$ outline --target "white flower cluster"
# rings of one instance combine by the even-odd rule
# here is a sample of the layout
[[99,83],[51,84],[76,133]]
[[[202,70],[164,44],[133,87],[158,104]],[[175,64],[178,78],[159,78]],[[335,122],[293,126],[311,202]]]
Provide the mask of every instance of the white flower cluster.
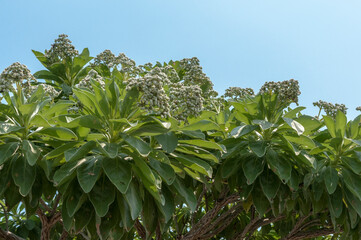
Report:
[[0,75],[0,93],[10,91],[14,89],[13,84],[22,84],[23,80],[30,81],[35,80],[34,76],[31,73],[27,66],[18,62],[15,62],[5,69]]
[[23,86],[24,93],[26,98],[29,98],[38,88],[40,86],[42,87],[46,96],[48,96],[53,99],[57,97],[60,93],[60,92],[56,90],[53,86],[46,84],[43,83],[34,85],[35,82],[34,81],[32,85],[30,82],[25,82]]
[[229,88],[225,90],[225,92],[224,97],[233,98],[231,99],[237,100],[243,98],[247,96],[254,96],[254,90],[251,88],[247,88],[233,87],[229,87]]
[[165,73],[170,81],[171,82],[176,83],[180,81],[180,80],[179,76],[177,72],[171,65],[168,65],[162,68],[162,69],[164,73]]
[[164,117],[169,115],[169,98],[166,94],[164,87],[170,83],[165,73],[158,66],[153,69],[143,77],[139,78],[130,78],[126,89],[129,90],[135,87],[143,94],[140,99],[139,106],[145,109],[153,111],[158,114],[162,115]]
[[105,83],[103,79],[95,70],[91,69],[88,73],[87,76],[82,79],[76,86],[76,87],[87,88],[91,90],[93,90],[93,88],[91,84],[91,80],[93,80],[99,83],[102,89],[105,89]]
[[278,94],[278,98],[282,101],[291,102],[298,104],[298,97],[301,93],[299,89],[299,85],[297,80],[292,79],[280,82],[276,82],[270,81],[272,82],[266,82],[261,88],[259,92],[261,94],[270,93],[274,93]]
[[71,43],[73,43],[68,39],[68,35],[64,34],[60,34],[58,38],[54,40],[54,44],[52,44],[50,49],[49,50],[45,50],[45,56],[51,64],[52,63],[57,62],[68,57],[73,57],[79,54],[79,53]]
[[186,85],[196,85],[200,86],[206,90],[202,92],[204,97],[209,97],[210,95],[215,96],[213,95],[217,96],[217,94],[213,89],[213,84],[203,71],[202,68],[199,63],[199,59],[195,57],[191,58],[186,58],[179,61],[179,63],[180,67],[184,69],[185,73],[183,77],[184,83]]
[[347,107],[343,104],[333,104],[325,101],[319,100],[318,102],[314,102],[313,105],[319,107],[321,111],[323,109],[328,116],[336,117],[337,111],[342,111],[345,115],[347,111]]
[[120,64],[122,67],[121,72],[133,72],[139,70],[137,69],[135,61],[129,58],[123,53],[121,53],[117,56],[116,56],[109,50],[104,50],[103,52],[99,54],[94,58],[94,62],[93,65],[98,66],[96,65],[103,64],[110,68],[116,67]]
[[190,116],[197,116],[203,109],[203,103],[204,99],[202,96],[202,91],[200,87],[196,85],[190,86],[186,86],[181,83],[172,83],[170,86],[170,103],[171,101],[170,107],[171,115],[177,119],[187,122],[187,118]]

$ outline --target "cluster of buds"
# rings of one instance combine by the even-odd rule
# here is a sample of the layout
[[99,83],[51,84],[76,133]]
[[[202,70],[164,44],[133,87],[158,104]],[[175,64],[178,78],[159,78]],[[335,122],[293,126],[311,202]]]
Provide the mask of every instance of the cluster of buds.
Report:
[[299,84],[297,80],[291,79],[290,80],[286,80],[281,82],[276,82],[270,81],[272,82],[266,82],[261,88],[259,92],[261,94],[267,94],[274,93],[278,95],[279,100],[287,102],[293,102],[297,104],[298,104],[298,97],[301,93],[299,88]]
[[247,96],[254,96],[254,90],[251,88],[247,88],[233,87],[229,87],[229,88],[225,90],[225,92],[224,97],[231,98],[235,100],[238,100],[243,98]]
[[130,78],[126,88],[128,91],[135,87],[143,94],[140,99],[139,106],[147,110],[155,112],[156,114],[160,114],[163,118],[169,115],[169,98],[166,94],[164,87],[170,83],[168,78],[166,74],[159,67],[155,67],[143,77],[139,78]]
[[357,111],[361,111],[361,106],[357,107],[356,108]]
[[318,102],[314,102],[313,105],[319,107],[321,112],[322,108],[325,111],[326,115],[333,117],[336,117],[337,111],[342,111],[345,115],[347,111],[347,107],[343,104],[334,104],[320,100]]
[[87,76],[82,79],[76,86],[77,87],[83,88],[87,88],[93,91],[93,88],[91,84],[91,80],[92,80],[99,83],[102,89],[105,89],[105,83],[103,79],[95,70],[91,69],[88,73]]
[[207,98],[210,94],[212,95],[216,95],[215,91],[213,89],[213,84],[203,71],[202,68],[199,63],[199,59],[195,57],[191,58],[186,58],[179,61],[179,66],[186,71],[183,77],[184,84],[189,86],[193,85],[197,85],[202,87],[203,88],[207,90],[203,91],[203,96]]
[[60,92],[56,90],[53,86],[46,84],[43,83],[39,84],[38,85],[36,81],[32,82],[25,82],[23,86],[23,91],[25,95],[26,98],[29,98],[33,93],[37,91],[37,90],[40,85],[43,89],[46,96],[48,96],[53,99],[59,96]]
[[187,122],[187,118],[190,116],[198,116],[203,109],[203,102],[204,100],[202,96],[202,91],[198,85],[190,86],[186,86],[181,83],[172,83],[170,86],[170,100],[171,104],[170,109],[172,116],[179,120]]
[[137,69],[135,61],[129,58],[123,53],[121,53],[117,56],[116,56],[109,50],[104,50],[103,52],[99,54],[94,58],[94,63],[91,65],[96,66],[102,64],[106,65],[109,68],[114,68],[121,64],[122,67],[121,72],[130,72],[130,73],[139,71]]
[[23,81],[29,82],[35,80],[34,76],[31,73],[27,66],[18,62],[15,62],[4,70],[0,75],[0,93],[9,91],[14,90],[14,84],[21,86],[23,85]]
[[71,58],[79,54],[79,53],[71,43],[73,43],[68,39],[68,35],[64,34],[61,34],[56,40],[55,38],[54,44],[52,44],[50,49],[49,50],[45,50],[45,56],[51,64],[52,63],[57,62],[60,60],[65,59],[69,57]]

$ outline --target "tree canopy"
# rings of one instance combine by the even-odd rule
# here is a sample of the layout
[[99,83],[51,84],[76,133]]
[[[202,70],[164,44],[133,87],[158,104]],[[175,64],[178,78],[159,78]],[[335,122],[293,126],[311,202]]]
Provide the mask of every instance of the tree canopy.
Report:
[[79,52],[63,33],[46,52],[32,51],[45,69],[32,74],[24,64],[15,63],[5,69],[0,77],[0,239],[143,239],[180,239],[185,240],[208,239],[361,239],[361,233],[361,140],[360,115],[353,120],[346,120],[346,106],[319,101],[314,103],[320,110],[319,116],[309,116],[302,113],[305,108],[298,105],[299,83],[294,79],[278,82],[266,82],[257,93],[251,88],[231,87],[219,97],[207,75],[203,71],[198,59],[191,58],[161,63],[139,65],[122,53],[117,56],[107,49],[93,58],[87,49]]

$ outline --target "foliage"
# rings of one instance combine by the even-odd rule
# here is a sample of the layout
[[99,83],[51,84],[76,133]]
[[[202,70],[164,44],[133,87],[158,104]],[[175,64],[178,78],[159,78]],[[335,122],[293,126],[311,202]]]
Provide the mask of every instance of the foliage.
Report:
[[5,87],[0,89],[3,99],[0,106],[0,237],[7,239],[245,239],[301,239],[310,238],[359,239],[361,210],[361,147],[360,116],[349,122],[340,110],[318,118],[302,114],[303,107],[289,108],[292,102],[297,103],[300,92],[297,80],[266,83],[256,95],[252,89],[231,88],[224,96],[217,98],[209,78],[203,73],[197,58],[138,66],[122,53],[117,57],[108,50],[98,55],[93,62],[86,48],[79,55],[65,34],[61,36],[46,53],[32,51],[46,69],[36,72],[33,77],[24,65],[17,64],[0,77]]

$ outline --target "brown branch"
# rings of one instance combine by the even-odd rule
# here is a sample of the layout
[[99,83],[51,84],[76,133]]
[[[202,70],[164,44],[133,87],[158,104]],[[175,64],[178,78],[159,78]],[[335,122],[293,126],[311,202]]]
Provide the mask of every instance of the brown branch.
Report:
[[45,203],[43,199],[41,199],[40,197],[39,202],[44,209],[50,213],[52,212],[52,209]]
[[306,219],[310,217],[312,214],[312,213],[311,211],[308,215],[301,217],[300,216],[297,222],[294,226],[293,228],[286,237],[281,240],[287,240],[292,237],[295,233],[301,230],[302,225]]
[[137,232],[139,236],[140,237],[142,238],[140,239],[146,240],[146,231],[144,227],[139,221],[137,218],[134,225]]
[[50,215],[54,215],[56,211],[61,198],[61,194],[58,194],[55,199],[53,204],[52,209],[50,213]]
[[333,229],[318,229],[316,230],[312,230],[299,232],[294,234],[289,240],[302,240],[306,239],[319,237],[322,236],[327,236],[327,235],[339,233]]
[[282,220],[287,217],[284,215],[280,215],[280,216],[269,218],[265,218],[261,220],[258,221],[251,229],[248,234],[247,238],[246,238],[247,240],[251,238],[254,232],[255,231],[259,228],[266,225]]
[[156,240],[162,240],[162,232],[161,232],[159,223],[158,222],[156,229]]
[[190,231],[183,237],[183,240],[188,240],[195,239],[203,229],[205,225],[206,226],[209,225],[217,215],[220,210],[224,207],[231,203],[233,203],[239,201],[239,195],[237,194],[233,194],[227,197],[224,197],[224,194],[221,194],[220,197],[222,200],[216,202],[214,207],[203,216],[198,223],[194,225]]
[[6,231],[0,228],[0,239],[9,240],[26,240],[22,238],[9,231]]

